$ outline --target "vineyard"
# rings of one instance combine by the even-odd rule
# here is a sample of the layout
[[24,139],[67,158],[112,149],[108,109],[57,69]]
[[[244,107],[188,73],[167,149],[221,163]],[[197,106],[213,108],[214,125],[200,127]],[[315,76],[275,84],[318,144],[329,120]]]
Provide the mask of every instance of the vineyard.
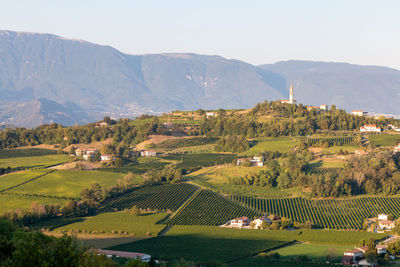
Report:
[[36,157],[41,156],[52,155],[57,154],[57,151],[53,150],[45,149],[34,148],[30,148],[28,149],[0,149],[0,159],[10,158],[23,157]]
[[108,211],[129,209],[136,205],[139,208],[146,209],[148,208],[152,210],[177,210],[197,189],[197,187],[193,185],[185,183],[179,184],[167,184],[142,187],[115,199],[113,199],[105,203],[102,209]]
[[131,172],[135,174],[141,174],[145,173],[150,170],[159,169],[163,167],[168,164],[167,162],[151,161],[153,162],[148,162],[142,163],[135,165],[131,165],[120,167],[116,167],[98,168],[97,170],[113,172],[126,173]]
[[393,214],[397,219],[400,215],[400,198],[388,197],[367,197],[347,199],[342,200],[338,199],[312,200],[301,198],[271,199],[261,199],[239,196],[234,196],[232,199],[262,213],[270,213],[287,217],[298,222],[305,222],[310,221],[322,228],[337,229],[361,229],[364,219],[374,217],[381,213]]
[[220,225],[226,223],[228,220],[243,216],[251,218],[257,217],[260,213],[252,209],[243,206],[210,190],[199,190],[187,204],[179,210],[177,214],[166,222],[166,224],[173,225]]
[[354,137],[352,136],[342,136],[340,137],[298,137],[299,141],[306,142],[311,143],[309,144],[328,143],[334,145],[345,145],[353,143],[354,139]]
[[166,149],[174,149],[182,147],[198,146],[203,145],[211,144],[215,143],[218,139],[219,138],[197,137],[195,138],[174,139],[172,139],[166,140],[160,143],[155,145],[155,148]]

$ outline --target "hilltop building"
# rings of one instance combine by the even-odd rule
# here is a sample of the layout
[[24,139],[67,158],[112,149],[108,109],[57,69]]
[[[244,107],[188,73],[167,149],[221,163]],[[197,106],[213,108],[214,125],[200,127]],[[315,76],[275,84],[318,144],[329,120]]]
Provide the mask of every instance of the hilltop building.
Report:
[[375,132],[379,133],[381,132],[381,128],[376,126],[375,124],[367,124],[361,127],[360,128],[360,132]]
[[294,98],[294,92],[292,84],[290,86],[289,100],[281,100],[281,103],[290,104],[295,104],[296,102],[296,100]]
[[328,105],[324,104],[323,104],[321,105],[320,105],[319,109],[322,111],[328,111]]
[[351,114],[357,116],[365,116],[369,113],[362,110],[352,110]]

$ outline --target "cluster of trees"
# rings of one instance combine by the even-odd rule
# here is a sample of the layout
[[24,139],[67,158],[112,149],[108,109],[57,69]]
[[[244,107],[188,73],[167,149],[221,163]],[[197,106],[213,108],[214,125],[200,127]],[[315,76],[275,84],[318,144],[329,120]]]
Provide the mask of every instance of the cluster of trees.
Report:
[[249,144],[246,138],[242,136],[226,136],[228,137],[223,137],[219,139],[216,143],[215,151],[226,152],[231,152],[238,153],[243,152],[249,149]]
[[[302,176],[305,175],[309,161],[312,159],[312,155],[306,151],[301,152],[287,153],[280,161],[273,159],[265,161],[265,165],[266,169],[255,175],[251,175],[249,174],[243,177],[233,178],[229,181],[234,184],[245,185],[251,185],[265,187],[271,187],[288,188],[302,184]],[[273,152],[268,155],[273,157]]]
[[389,151],[379,151],[363,157],[352,157],[344,168],[321,173],[307,175],[303,176],[303,184],[310,187],[315,196],[349,196],[363,194],[370,194],[383,193],[387,195],[391,195],[399,193],[400,189],[400,171],[399,156],[393,154]]
[[223,113],[218,116],[205,119],[200,126],[199,133],[209,136],[243,136],[249,138],[269,136],[298,136],[311,135],[318,131],[334,131],[332,130],[347,131],[357,129],[365,124],[372,123],[382,127],[388,123],[394,123],[393,119],[376,120],[376,119],[359,116],[348,115],[344,110],[336,109],[333,105],[330,111],[322,112],[319,113],[314,110],[308,111],[306,107],[301,104],[297,105],[289,105],[278,102],[270,102],[266,101],[255,106],[250,113],[239,115],[235,115]]
[[161,170],[157,169],[151,170],[146,173],[146,175],[148,178],[148,183],[177,183],[181,181],[182,175],[182,170],[178,168],[174,165],[168,165],[161,169]]

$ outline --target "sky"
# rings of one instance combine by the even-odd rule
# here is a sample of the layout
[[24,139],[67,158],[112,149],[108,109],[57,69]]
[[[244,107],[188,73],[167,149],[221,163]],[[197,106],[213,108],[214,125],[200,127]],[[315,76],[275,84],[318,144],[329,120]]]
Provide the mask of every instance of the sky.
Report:
[[0,29],[57,34],[67,38],[80,39],[104,45],[109,45],[125,53],[136,54],[186,52],[221,56],[231,59],[242,60],[255,65],[271,63],[286,60],[307,60],[345,62],[364,65],[379,65],[400,69],[400,1],[396,0],[274,0],[241,0],[144,0],[140,1],[130,0],[64,0],[0,0]]

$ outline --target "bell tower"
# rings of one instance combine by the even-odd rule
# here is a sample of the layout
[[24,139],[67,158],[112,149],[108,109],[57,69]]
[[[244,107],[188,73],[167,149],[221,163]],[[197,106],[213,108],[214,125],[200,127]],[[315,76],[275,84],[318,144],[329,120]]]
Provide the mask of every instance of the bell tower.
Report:
[[294,92],[292,84],[290,86],[290,94],[289,103],[292,104],[294,103]]

